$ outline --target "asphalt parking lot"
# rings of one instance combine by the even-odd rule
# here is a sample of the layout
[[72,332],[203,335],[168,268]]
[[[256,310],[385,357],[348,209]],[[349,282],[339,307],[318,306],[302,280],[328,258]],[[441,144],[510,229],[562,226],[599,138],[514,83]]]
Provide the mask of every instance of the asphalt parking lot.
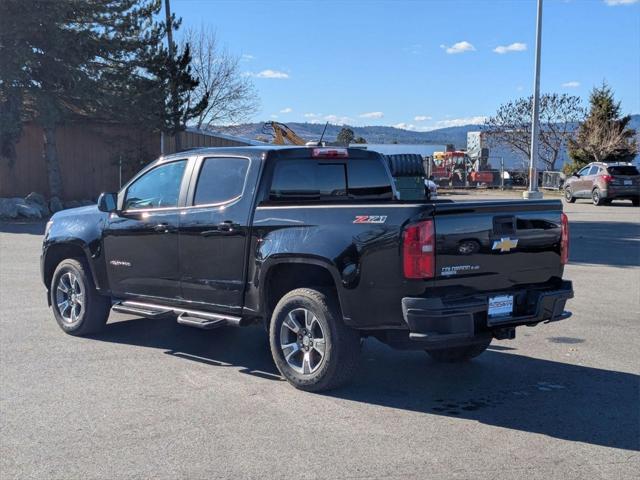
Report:
[[519,329],[516,341],[495,341],[485,354],[465,365],[438,365],[421,352],[397,352],[369,338],[364,345],[361,365],[356,381],[346,388],[324,395],[298,392],[281,379],[270,357],[266,336],[260,328],[201,331],[181,326],[170,320],[148,320],[113,314],[104,332],[94,338],[75,338],[62,334],[48,309],[40,280],[38,260],[43,223],[0,223],[0,475],[1,479],[236,478],[411,479],[487,478],[568,479],[637,478],[640,461],[640,209],[627,204],[599,207],[581,201],[565,207],[571,221],[571,262],[565,276],[574,281],[576,297],[568,306],[575,316],[560,323]]

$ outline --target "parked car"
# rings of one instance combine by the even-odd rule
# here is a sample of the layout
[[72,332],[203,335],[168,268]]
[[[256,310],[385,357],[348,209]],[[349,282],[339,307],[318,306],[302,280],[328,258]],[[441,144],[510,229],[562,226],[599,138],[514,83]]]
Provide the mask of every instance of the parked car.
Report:
[[611,163],[593,162],[573,174],[564,183],[564,197],[567,202],[573,203],[579,198],[586,198],[591,199],[594,205],[608,204],[615,200],[631,200],[634,206],[640,206],[640,173],[636,167],[629,163]]
[[118,192],[101,194],[98,205],[55,213],[45,231],[41,263],[42,277],[54,316],[62,330],[71,335],[93,334],[104,326],[111,310],[149,318],[174,317],[180,325],[205,329],[261,323],[267,328],[273,360],[285,379],[301,390],[318,391],[340,386],[355,374],[362,336],[372,336],[394,347],[424,350],[438,362],[465,361],[485,351],[493,339],[514,339],[516,327],[566,319],[565,302],[573,296],[572,283],[561,278],[568,259],[569,229],[560,200],[457,202],[449,200],[402,200],[397,197],[391,173],[379,153],[359,149],[258,147],[198,149],[163,157],[146,167]]

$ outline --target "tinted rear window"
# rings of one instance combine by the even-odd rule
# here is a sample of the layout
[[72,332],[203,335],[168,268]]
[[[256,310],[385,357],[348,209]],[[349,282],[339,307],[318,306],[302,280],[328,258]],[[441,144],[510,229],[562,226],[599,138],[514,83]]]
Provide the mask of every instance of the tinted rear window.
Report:
[[350,198],[384,200],[393,198],[393,193],[390,181],[390,177],[381,160],[377,159],[356,159],[347,162],[348,188]]
[[620,166],[608,166],[608,170],[611,175],[640,175],[640,173],[636,167],[631,165],[628,166],[622,165]]
[[283,160],[276,163],[270,191],[270,199],[275,200],[342,200],[348,198],[363,200],[384,200],[393,198],[393,193],[388,174],[382,162],[378,159],[349,159],[344,162],[337,162],[317,161],[313,159]]
[[319,163],[314,160],[293,160],[281,161],[276,164],[270,192],[271,199],[300,199],[304,200],[325,199],[337,199],[346,197],[346,175],[344,163]]

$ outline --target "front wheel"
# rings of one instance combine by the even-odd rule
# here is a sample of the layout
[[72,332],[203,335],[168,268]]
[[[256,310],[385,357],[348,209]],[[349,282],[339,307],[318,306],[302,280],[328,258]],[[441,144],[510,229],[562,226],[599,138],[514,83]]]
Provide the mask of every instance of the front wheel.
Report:
[[316,392],[336,388],[348,382],[354,374],[357,367],[360,354],[360,334],[344,324],[340,310],[334,295],[309,288],[300,288],[290,292],[281,299],[276,306],[270,322],[269,336],[272,355],[278,369],[289,383],[301,390]]
[[75,259],[65,259],[57,267],[53,275],[50,292],[51,304],[55,318],[62,330],[71,335],[82,336],[98,332],[105,324],[109,315],[111,305],[110,298],[100,295],[97,291],[92,280],[90,272],[85,262]]
[[493,338],[487,338],[481,343],[466,346],[440,349],[426,350],[427,354],[434,360],[441,363],[454,363],[468,361],[484,352],[489,346]]

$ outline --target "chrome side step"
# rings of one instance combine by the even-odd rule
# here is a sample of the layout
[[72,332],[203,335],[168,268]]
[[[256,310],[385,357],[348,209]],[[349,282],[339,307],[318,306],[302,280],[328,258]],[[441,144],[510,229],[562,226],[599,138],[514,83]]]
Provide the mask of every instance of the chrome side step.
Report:
[[112,310],[117,312],[142,316],[148,318],[161,318],[170,315],[177,315],[177,323],[184,325],[204,329],[210,329],[225,325],[230,326],[245,326],[246,324],[241,317],[219,314],[196,310],[179,308],[140,302],[124,300],[117,303],[112,306]]
[[196,316],[192,314],[185,313],[181,313],[177,318],[177,322],[180,324],[197,328],[206,329],[212,329],[221,326],[226,325],[226,320],[219,318],[205,318],[201,316]]
[[139,315],[148,318],[157,318],[166,316],[174,312],[170,309],[163,307],[139,304],[132,304],[135,302],[120,302],[112,305],[112,310],[121,313],[136,315]]

